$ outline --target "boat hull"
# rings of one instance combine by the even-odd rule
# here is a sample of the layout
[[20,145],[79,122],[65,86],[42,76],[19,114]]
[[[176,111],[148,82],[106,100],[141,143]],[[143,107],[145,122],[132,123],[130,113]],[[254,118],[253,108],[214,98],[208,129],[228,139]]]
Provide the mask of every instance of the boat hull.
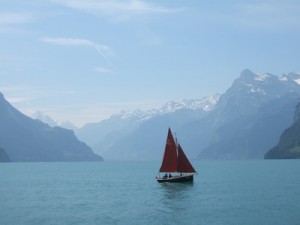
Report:
[[167,182],[174,183],[178,183],[193,182],[193,175],[185,175],[183,176],[175,176],[168,178],[162,178],[158,177],[156,178],[159,183],[163,183]]

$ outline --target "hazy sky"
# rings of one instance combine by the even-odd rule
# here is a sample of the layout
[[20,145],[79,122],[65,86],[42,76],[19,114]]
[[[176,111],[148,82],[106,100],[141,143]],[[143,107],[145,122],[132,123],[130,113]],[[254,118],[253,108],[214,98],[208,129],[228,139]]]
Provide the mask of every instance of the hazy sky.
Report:
[[170,1],[111,0],[0,0],[0,90],[13,105],[27,115],[39,110],[60,121],[69,120],[79,127],[85,123],[98,121],[122,110],[145,109],[160,106],[167,101],[196,98],[224,92],[243,69],[248,68],[257,73],[268,72],[276,75],[300,71],[300,1],[285,0],[237,1],[168,0]]

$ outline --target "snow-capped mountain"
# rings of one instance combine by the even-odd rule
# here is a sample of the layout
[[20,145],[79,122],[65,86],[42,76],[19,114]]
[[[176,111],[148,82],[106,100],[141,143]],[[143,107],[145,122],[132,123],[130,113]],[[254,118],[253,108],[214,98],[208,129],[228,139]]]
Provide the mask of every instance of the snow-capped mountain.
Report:
[[220,125],[225,122],[233,120],[241,115],[247,114],[256,113],[257,109],[263,104],[273,99],[281,97],[289,93],[300,93],[300,74],[296,73],[290,73],[286,75],[282,75],[281,77],[277,76],[267,73],[257,74],[247,69],[242,71],[240,77],[235,80],[230,88],[221,96],[214,112],[215,116],[215,124],[216,126]]
[[247,69],[241,72],[241,76],[235,80],[231,88],[226,92],[238,91],[242,91],[247,93],[251,93],[260,95],[271,96],[279,96],[288,92],[294,92],[294,91],[298,92],[300,83],[300,73],[295,73],[283,74],[281,77],[274,75],[268,73],[256,74],[251,71]]
[[199,99],[183,100],[178,102],[171,101],[167,103],[158,110],[163,114],[166,113],[174,112],[181,109],[183,109],[202,110],[207,112],[213,110],[215,106],[219,99],[220,95],[218,94],[216,94],[216,95],[208,97],[204,97]]
[[40,120],[40,121],[45,123],[49,125],[51,127],[59,126],[58,125],[58,123],[50,117],[42,112],[40,111],[38,111],[34,113],[31,117],[34,119]]
[[296,105],[300,100],[300,73],[291,73],[280,76],[276,76],[268,73],[256,74],[249,70],[243,70],[239,78],[234,81],[232,85],[221,97],[214,111],[211,113],[210,118],[213,136],[210,141],[210,144],[201,151],[199,158],[222,159],[234,159],[263,158],[265,152],[277,143],[280,135],[283,130],[290,125],[293,119],[293,114]]
[[[81,128],[76,131],[75,130],[76,134],[80,140],[84,141],[93,147],[94,151],[102,150],[135,131],[140,125],[155,118],[169,115],[170,114],[175,114],[174,117],[178,117],[178,121],[185,121],[188,119],[182,117],[194,118],[203,116],[203,114],[207,113],[213,109],[218,101],[220,96],[217,94],[210,97],[204,97],[199,99],[189,100],[184,100],[176,102],[172,100],[161,107],[155,109],[147,110],[142,110],[138,109],[134,111],[123,111],[117,114],[113,115],[108,119],[102,121],[98,123],[93,123],[87,124]],[[178,116],[182,110],[181,116]]]
[[219,99],[220,96],[221,95],[217,94],[212,96],[207,97],[203,97],[199,99],[183,100],[175,102],[176,101],[170,101],[165,104],[161,107],[155,109],[155,108],[148,110],[142,110],[138,109],[134,111],[121,111],[121,112],[110,117],[109,120],[112,119],[124,119],[135,118],[136,120],[145,121],[154,117],[159,116],[160,116],[180,110],[186,109],[195,110],[201,110],[207,112],[213,110]]
[[40,111],[36,111],[31,117],[31,118],[39,120],[44,123],[48,124],[50,127],[54,127],[58,126],[66,129],[75,130],[78,128],[70,122],[68,121],[61,122],[57,121],[56,121],[46,114]]

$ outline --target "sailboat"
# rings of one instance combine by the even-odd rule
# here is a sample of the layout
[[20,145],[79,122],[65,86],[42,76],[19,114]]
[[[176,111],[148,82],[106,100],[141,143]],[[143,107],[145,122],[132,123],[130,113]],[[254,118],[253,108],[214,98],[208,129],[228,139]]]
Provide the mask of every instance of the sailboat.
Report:
[[[177,143],[177,139],[175,140],[171,130],[169,127],[164,154],[161,167],[160,166],[159,174],[156,178],[159,183],[166,182],[193,182],[193,175],[197,174],[196,170],[195,170],[190,162],[186,156],[181,146]],[[165,174],[163,175],[165,176],[160,177],[161,173]]]

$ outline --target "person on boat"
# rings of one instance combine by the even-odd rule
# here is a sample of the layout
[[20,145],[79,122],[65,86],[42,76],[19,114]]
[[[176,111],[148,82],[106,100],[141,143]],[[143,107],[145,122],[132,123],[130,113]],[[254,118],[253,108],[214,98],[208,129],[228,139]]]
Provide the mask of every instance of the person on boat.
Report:
[[173,175],[169,174],[169,178],[173,177],[171,176]]
[[167,179],[168,177],[167,172],[163,177],[163,179]]

